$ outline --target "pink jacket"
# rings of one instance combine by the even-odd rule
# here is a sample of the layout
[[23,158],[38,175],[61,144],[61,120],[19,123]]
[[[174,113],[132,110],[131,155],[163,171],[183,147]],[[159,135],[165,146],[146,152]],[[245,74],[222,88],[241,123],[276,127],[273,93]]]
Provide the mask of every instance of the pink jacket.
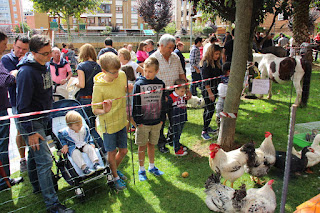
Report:
[[143,62],[149,57],[148,53],[147,52],[138,50],[136,54],[137,58],[138,61]]

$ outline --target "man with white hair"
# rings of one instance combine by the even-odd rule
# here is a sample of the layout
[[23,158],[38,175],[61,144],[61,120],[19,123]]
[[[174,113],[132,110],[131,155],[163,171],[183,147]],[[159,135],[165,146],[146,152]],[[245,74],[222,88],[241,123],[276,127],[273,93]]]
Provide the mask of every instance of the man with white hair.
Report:
[[[179,79],[183,79],[188,82],[184,73],[179,57],[173,52],[175,47],[175,37],[168,34],[164,34],[159,41],[159,49],[149,57],[155,57],[159,62],[159,70],[157,76],[160,79],[165,83],[166,87],[174,85],[175,80]],[[163,153],[169,152],[168,148],[165,147],[166,142],[172,142],[172,133],[171,135],[172,129],[170,124],[167,136],[168,136],[168,139],[165,138],[163,131],[165,124],[163,124],[161,129],[160,136],[158,144],[159,151]],[[166,112],[168,115],[169,121],[171,121],[171,116],[168,109]],[[172,93],[173,89],[166,91],[168,95]],[[190,99],[191,95],[189,90],[187,94]]]
[[127,48],[130,53],[131,59],[132,61],[136,61],[137,59],[136,54],[133,50],[133,48],[132,44],[129,44],[127,47]]
[[72,71],[70,65],[67,60],[66,60],[62,57],[61,56],[60,49],[56,47],[52,47],[52,57],[50,61],[50,68],[52,80],[54,84],[54,93],[58,94],[62,96],[66,99],[68,99],[68,92],[66,88],[67,83],[68,81],[72,76]]

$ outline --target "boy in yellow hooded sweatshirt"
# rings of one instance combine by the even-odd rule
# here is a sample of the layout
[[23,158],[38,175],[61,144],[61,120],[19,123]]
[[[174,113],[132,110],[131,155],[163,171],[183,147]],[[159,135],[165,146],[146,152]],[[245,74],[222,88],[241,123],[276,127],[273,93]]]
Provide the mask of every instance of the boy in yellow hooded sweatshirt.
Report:
[[[103,105],[93,105],[92,108],[94,114],[98,116],[97,123],[98,131],[100,135],[103,135],[103,139],[104,147],[107,152],[107,157],[114,179],[115,186],[117,190],[122,190],[126,188],[126,185],[124,181],[128,178],[120,172],[117,168],[127,153],[127,134],[126,127],[127,123],[126,102],[125,98],[116,99],[125,96],[127,91],[127,81],[126,74],[122,71],[119,70],[121,66],[119,58],[114,53],[108,52],[99,57],[99,61],[102,71],[94,77],[94,84],[92,98],[92,104],[103,102]],[[128,89],[130,93],[134,85],[129,85]]]

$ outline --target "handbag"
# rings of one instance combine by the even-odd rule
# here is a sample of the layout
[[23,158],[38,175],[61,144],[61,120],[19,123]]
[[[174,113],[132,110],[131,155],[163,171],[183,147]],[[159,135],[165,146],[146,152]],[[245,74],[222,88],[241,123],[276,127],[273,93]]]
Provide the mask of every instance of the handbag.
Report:
[[76,98],[76,96],[77,92],[81,89],[75,85],[79,83],[79,81],[77,77],[71,77],[69,80],[67,85],[66,88],[68,92],[68,97],[69,95],[68,99],[72,99],[75,100]]

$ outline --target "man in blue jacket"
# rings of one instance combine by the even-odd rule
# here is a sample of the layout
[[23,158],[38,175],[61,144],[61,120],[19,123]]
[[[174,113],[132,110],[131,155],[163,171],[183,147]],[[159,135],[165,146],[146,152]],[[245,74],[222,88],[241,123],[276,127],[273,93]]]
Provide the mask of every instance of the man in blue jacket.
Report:
[[[20,61],[18,65],[19,71],[16,81],[17,85],[17,109],[19,114],[47,110],[52,108],[52,83],[50,69],[48,62],[52,56],[51,53],[50,39],[43,35],[36,35],[31,38],[29,45],[30,53]],[[21,131],[29,147],[28,164],[28,175],[35,192],[41,191],[47,208],[47,212],[74,212],[74,210],[68,209],[59,202],[52,179],[52,173],[51,169],[52,165],[52,158],[49,148],[45,139],[46,135],[45,131],[48,129],[49,119],[49,115],[47,114],[37,115],[20,118],[22,128]]]
[[[1,60],[4,66],[7,70],[9,72],[14,71],[12,70],[17,70],[17,65],[19,62],[25,55],[29,50],[29,37],[25,36],[20,36],[20,35],[15,38],[15,41],[13,45],[13,48],[10,53],[7,54],[2,57]],[[20,156],[20,173],[27,171],[27,163],[25,153],[25,146],[26,146],[25,142],[20,134],[20,126],[17,118],[14,118],[17,130],[16,142]],[[8,89],[10,96],[10,101],[12,109],[12,112],[14,115],[17,114],[16,101],[16,84],[11,85]]]

